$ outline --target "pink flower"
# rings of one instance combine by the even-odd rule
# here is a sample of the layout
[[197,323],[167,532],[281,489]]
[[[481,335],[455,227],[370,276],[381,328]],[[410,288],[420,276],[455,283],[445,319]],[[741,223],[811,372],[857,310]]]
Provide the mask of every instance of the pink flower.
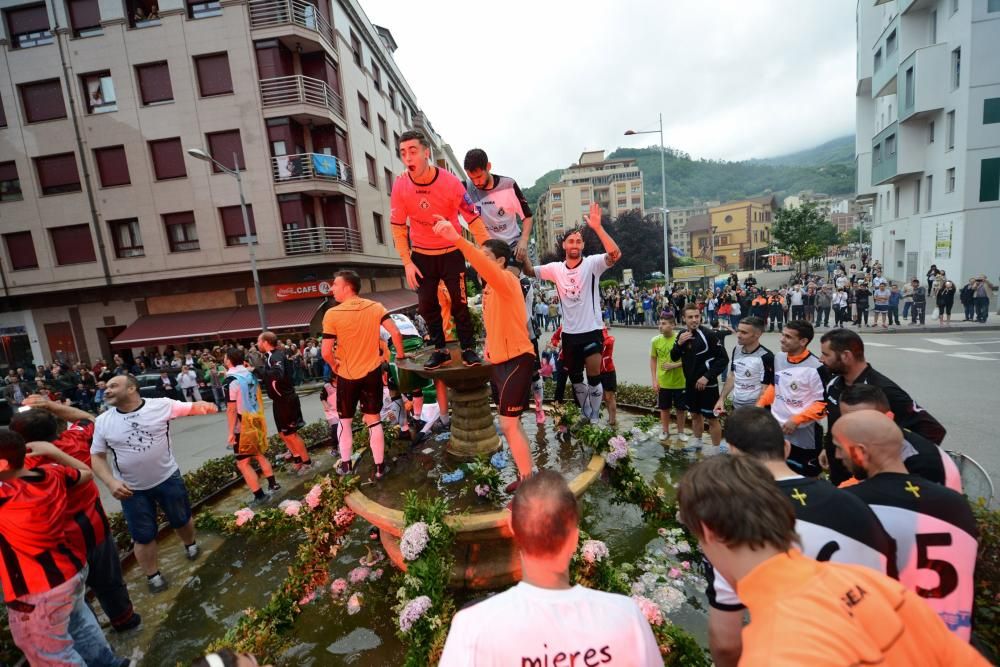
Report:
[[662,612],[657,604],[651,600],[641,595],[633,595],[632,598],[637,604],[649,623],[655,626],[661,625],[664,621]]
[[600,561],[609,556],[609,550],[604,542],[597,540],[586,540],[582,546],[581,551],[582,556],[585,561],[592,564]]
[[355,513],[348,507],[344,506],[337,510],[334,516],[334,523],[339,529],[347,526],[355,519]]
[[353,615],[358,613],[361,608],[361,596],[357,593],[353,593],[350,597],[347,603],[347,611],[349,615]]
[[300,607],[308,604],[314,600],[317,596],[317,592],[315,589],[310,591],[304,596],[300,599],[299,603],[298,603]]
[[279,509],[282,509],[287,516],[296,517],[298,516],[301,509],[302,504],[300,501],[288,499],[283,501],[279,504]]
[[366,580],[370,573],[370,569],[367,567],[360,566],[362,567],[357,567],[351,570],[348,575],[348,580],[353,584],[357,584]]
[[427,596],[420,596],[407,603],[401,612],[399,618],[399,627],[404,632],[408,632],[416,621],[420,619],[432,606],[432,600]]
[[681,571],[676,568],[671,568],[669,572],[669,576],[672,578],[677,578],[681,576]]
[[235,526],[240,527],[247,523],[254,518],[255,514],[250,508],[243,508],[233,513],[236,517]]
[[688,570],[690,570],[691,566],[690,562],[688,561],[683,561],[681,564],[683,569]]
[[384,575],[384,571],[381,567],[377,569],[373,570],[369,576],[369,581],[377,581]]
[[339,596],[346,592],[348,586],[348,582],[343,578],[337,578],[331,583],[330,587],[330,591],[333,596]]
[[304,499],[310,509],[315,509],[319,505],[322,492],[320,485],[315,485],[307,494]]

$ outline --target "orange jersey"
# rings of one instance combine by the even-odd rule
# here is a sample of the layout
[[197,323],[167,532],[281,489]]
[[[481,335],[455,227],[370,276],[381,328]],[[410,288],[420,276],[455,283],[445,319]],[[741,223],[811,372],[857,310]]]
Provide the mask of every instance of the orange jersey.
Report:
[[347,379],[361,379],[380,366],[381,360],[381,343],[380,332],[381,322],[390,316],[382,304],[356,296],[328,310],[323,317],[323,338],[337,338],[335,355],[339,363],[336,374]]
[[524,296],[519,279],[510,272],[486,257],[484,253],[462,238],[455,243],[486,283],[483,293],[483,315],[486,332],[485,352],[490,363],[497,364],[526,353],[534,354],[534,348],[527,334],[527,318]]
[[827,667],[868,664],[887,667],[921,665],[984,667],[989,664],[975,649],[950,632],[937,614],[914,593],[898,582],[864,566],[812,561],[795,549],[773,557],[758,566],[737,583],[737,593],[750,612],[751,622],[743,631],[743,650],[739,667],[769,667],[777,665],[808,665],[812,667]]

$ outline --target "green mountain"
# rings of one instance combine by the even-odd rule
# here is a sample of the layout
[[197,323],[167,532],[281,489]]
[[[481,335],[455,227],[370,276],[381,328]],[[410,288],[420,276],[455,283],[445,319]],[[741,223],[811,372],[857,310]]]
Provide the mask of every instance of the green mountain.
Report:
[[[667,148],[665,163],[668,207],[690,206],[695,200],[703,201],[716,200],[724,201],[767,194],[782,196],[808,190],[836,195],[853,194],[855,186],[854,137],[843,137],[813,148],[778,157],[732,162],[719,160],[693,159],[683,151]],[[660,147],[643,148],[617,148],[608,158],[635,158],[643,174],[646,210],[661,207]],[[551,183],[557,181],[561,170],[554,170],[547,173],[524,193],[532,205]]]

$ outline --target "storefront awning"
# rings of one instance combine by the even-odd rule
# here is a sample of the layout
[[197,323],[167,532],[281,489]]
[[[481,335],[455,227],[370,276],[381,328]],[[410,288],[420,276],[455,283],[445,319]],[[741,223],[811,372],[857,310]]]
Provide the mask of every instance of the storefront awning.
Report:
[[141,316],[111,341],[112,347],[142,347],[148,345],[210,339],[216,337],[220,326],[233,314],[234,308],[216,309]]
[[393,313],[416,307],[417,303],[417,296],[416,292],[406,289],[400,289],[381,292],[366,293],[361,295],[364,298],[379,302],[391,313]]
[[[299,329],[308,329],[317,311],[323,303],[325,299],[308,299],[269,304],[265,304],[265,315],[268,330],[277,331]],[[217,334],[222,338],[236,338],[251,337],[259,334],[261,330],[257,305],[250,305],[236,308],[226,321],[221,324]]]

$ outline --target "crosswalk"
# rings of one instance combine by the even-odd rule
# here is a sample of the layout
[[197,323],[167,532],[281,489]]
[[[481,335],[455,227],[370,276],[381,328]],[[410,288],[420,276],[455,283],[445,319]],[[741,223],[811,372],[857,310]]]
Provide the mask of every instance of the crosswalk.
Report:
[[[981,362],[995,362],[1000,361],[1000,339],[960,339],[935,336],[919,339],[931,344],[927,347],[905,346],[898,346],[887,343],[875,342],[865,339],[865,346],[873,348],[890,348],[897,351],[928,355],[942,355],[953,358]],[[976,346],[976,349],[970,349],[966,351],[955,349],[963,346]],[[995,350],[978,349],[984,347],[995,347]]]

